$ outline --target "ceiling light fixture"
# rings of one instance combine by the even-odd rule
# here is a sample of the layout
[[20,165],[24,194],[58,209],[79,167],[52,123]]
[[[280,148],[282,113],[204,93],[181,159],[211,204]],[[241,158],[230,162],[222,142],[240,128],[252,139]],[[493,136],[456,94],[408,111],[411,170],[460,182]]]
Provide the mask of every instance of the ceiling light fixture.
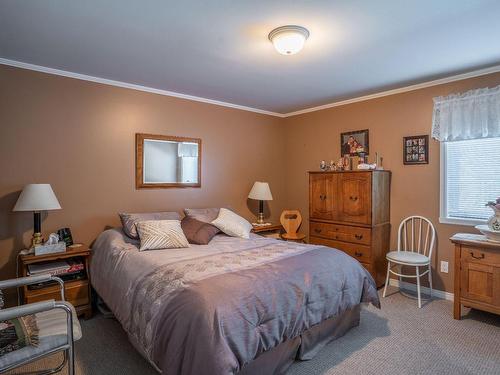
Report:
[[270,32],[268,38],[273,44],[275,48],[280,54],[287,55],[292,55],[298,53],[304,46],[305,42],[309,36],[309,31],[305,28],[300,26],[294,25],[285,25],[287,26],[282,26],[275,29]]

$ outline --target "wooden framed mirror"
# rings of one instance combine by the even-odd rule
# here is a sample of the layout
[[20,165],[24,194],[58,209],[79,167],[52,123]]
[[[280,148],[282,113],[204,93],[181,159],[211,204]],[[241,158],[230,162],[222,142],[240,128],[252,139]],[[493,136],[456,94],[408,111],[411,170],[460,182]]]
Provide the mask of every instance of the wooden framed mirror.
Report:
[[170,188],[201,187],[201,139],[193,138],[136,133],[136,189],[151,188]]

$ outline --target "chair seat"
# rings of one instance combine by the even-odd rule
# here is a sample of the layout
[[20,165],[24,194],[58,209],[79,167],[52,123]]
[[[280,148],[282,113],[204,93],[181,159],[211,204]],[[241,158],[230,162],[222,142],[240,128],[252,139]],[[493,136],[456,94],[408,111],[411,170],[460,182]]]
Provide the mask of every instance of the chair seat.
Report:
[[410,265],[426,265],[430,263],[430,259],[426,256],[418,253],[405,251],[392,251],[386,254],[386,258],[392,262],[405,264]]
[[[59,308],[35,314],[37,324],[39,331],[39,342],[38,346],[27,346],[4,355],[0,357],[0,369],[12,366],[16,366],[38,356],[56,349],[67,344],[67,316],[66,312]],[[73,335],[74,341],[79,340],[82,336],[81,328],[74,308],[72,306],[73,320]]]

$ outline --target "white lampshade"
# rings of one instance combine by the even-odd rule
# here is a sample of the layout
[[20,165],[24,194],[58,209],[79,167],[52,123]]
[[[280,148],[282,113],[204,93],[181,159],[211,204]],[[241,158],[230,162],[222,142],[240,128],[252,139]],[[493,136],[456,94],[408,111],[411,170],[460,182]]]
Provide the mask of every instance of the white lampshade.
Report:
[[248,196],[248,198],[256,200],[273,200],[273,199],[268,182],[262,182],[256,181],[258,182],[255,182]]
[[52,189],[50,184],[28,184],[23,189],[17,201],[13,211],[41,211],[62,209]]

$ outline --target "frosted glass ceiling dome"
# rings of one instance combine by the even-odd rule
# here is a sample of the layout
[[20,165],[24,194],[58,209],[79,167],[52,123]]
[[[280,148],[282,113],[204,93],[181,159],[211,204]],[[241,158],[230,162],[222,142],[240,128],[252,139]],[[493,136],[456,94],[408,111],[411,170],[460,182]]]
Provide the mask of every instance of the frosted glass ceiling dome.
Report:
[[280,54],[287,55],[292,55],[297,53],[301,51],[304,46],[305,42],[309,36],[309,31],[305,28],[301,26],[293,25],[287,25],[276,28],[269,33],[269,39],[273,44],[275,48]]

